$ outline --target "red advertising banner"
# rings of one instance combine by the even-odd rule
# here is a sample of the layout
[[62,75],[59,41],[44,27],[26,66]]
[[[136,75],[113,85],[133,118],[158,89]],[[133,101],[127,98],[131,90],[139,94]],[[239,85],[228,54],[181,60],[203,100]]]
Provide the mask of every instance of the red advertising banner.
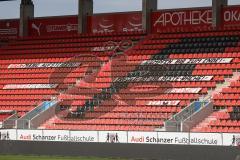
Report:
[[0,20],[0,38],[16,38],[18,36],[19,30],[19,20],[15,19],[11,19],[7,20]]
[[193,9],[175,10],[171,10],[159,11],[152,13],[152,31],[156,33],[157,32],[162,32],[162,31],[171,29],[176,28],[194,29],[199,28],[206,27],[210,27],[212,23],[212,12],[211,8],[196,8],[198,9]]
[[[94,16],[88,17],[89,22],[88,29],[89,32],[97,33],[112,32],[117,32],[138,31],[142,31],[142,19],[141,12],[134,12],[130,13],[123,13],[101,14],[95,14]],[[42,18],[31,20],[29,22],[29,35],[32,36],[59,35],[57,34],[76,34],[77,32],[77,16],[70,16],[66,17],[54,17]]]
[[91,22],[90,26],[89,27],[89,31],[91,31],[94,33],[116,32],[121,32],[138,31],[142,31],[142,16],[141,12],[130,12],[126,13],[122,13],[104,14],[97,14],[91,17],[89,17]]
[[[177,28],[189,30],[187,29],[198,29],[207,28],[211,26],[212,22],[212,12],[211,8],[190,8],[192,9],[165,10],[159,11],[152,13],[152,30],[154,33],[161,32]],[[127,12],[123,13],[96,14],[88,18],[89,23],[88,27],[88,31],[94,33],[117,32],[138,31],[142,31],[142,16],[141,12]],[[29,36],[42,36],[70,34],[77,34],[77,15],[73,16],[51,17],[40,18],[29,20]],[[240,26],[240,6],[229,6],[223,8],[223,12],[224,26]],[[19,20],[0,20],[0,37],[17,38],[19,31]]]
[[224,20],[224,26],[240,26],[240,6],[230,6],[228,7],[224,7],[224,9],[223,16],[222,16]]
[[78,25],[77,20],[77,16],[67,16],[63,17],[52,17],[42,18],[31,20],[29,22],[29,36],[44,36],[64,34],[77,34]]

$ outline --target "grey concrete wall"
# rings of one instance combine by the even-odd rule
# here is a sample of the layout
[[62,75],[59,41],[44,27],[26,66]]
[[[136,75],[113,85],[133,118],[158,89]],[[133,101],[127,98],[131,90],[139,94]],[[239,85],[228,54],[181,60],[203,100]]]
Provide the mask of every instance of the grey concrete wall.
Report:
[[164,123],[165,131],[170,132],[176,132],[176,131],[180,132],[181,130],[181,123],[179,121],[175,121],[171,120],[172,121],[165,121]]
[[164,122],[165,130],[171,132],[180,132],[181,130],[181,122],[186,119],[190,116],[195,112],[195,103],[197,102],[194,102],[189,105],[190,106],[185,107],[182,111],[178,113],[173,116],[168,120]]
[[240,149],[237,147],[226,147],[204,146],[200,146],[166,145],[144,144],[117,144],[95,143],[73,143],[51,142],[37,142],[5,141],[0,141],[0,154],[14,154],[29,155],[27,154],[36,155],[49,155],[72,156],[86,156],[109,157],[120,157],[125,158],[161,160],[239,160],[235,158],[240,155]]
[[16,124],[16,120],[18,119],[18,115],[16,113],[14,114],[7,119],[3,122],[3,128],[13,128]]
[[56,108],[58,103],[56,104],[45,111],[40,113],[40,114],[33,118],[30,122],[30,128],[32,129],[36,129],[43,123],[47,120],[54,116],[55,114]]
[[40,109],[38,108],[42,106],[37,106],[37,107],[33,109],[20,118],[18,119],[17,120],[16,125],[18,129],[29,129],[30,119],[33,118],[33,117],[36,113],[36,109]]
[[182,127],[182,132],[188,132],[194,127],[207,117],[213,112],[213,104],[212,102],[210,103],[203,108],[197,112],[196,112],[191,116],[184,121],[183,120]]
[[29,122],[29,120],[20,118],[20,120],[19,118],[16,122],[16,125],[18,129],[29,129],[30,120]]

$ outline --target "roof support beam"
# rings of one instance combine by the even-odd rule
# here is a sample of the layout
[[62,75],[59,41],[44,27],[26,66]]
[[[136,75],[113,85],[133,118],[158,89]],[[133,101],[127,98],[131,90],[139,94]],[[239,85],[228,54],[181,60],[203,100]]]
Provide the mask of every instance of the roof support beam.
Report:
[[221,16],[222,14],[223,9],[222,9],[223,7],[228,5],[228,0],[212,0],[212,7],[213,21],[212,25],[215,29],[216,28],[222,27],[221,26],[223,22],[221,21],[223,20]]
[[34,17],[34,5],[32,1],[33,0],[21,0],[20,9],[20,20],[19,31],[19,35],[20,37],[27,36],[28,36],[28,23],[29,19]]
[[152,32],[151,31],[151,14],[152,12],[157,10],[157,6],[158,2],[157,0],[142,0],[142,17],[143,29],[148,33]]
[[90,22],[89,22],[87,17],[93,15],[93,0],[78,0],[79,4],[77,5],[79,5],[78,12],[78,32],[79,34],[83,33],[87,33],[88,26]]

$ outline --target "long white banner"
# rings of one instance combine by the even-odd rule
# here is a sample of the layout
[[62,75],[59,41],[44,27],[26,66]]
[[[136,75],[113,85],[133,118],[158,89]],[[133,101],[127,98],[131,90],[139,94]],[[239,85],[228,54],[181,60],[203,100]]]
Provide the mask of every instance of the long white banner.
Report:
[[48,89],[55,88],[59,85],[57,84],[8,84],[4,86],[3,89]]
[[158,76],[160,77],[156,76],[150,76],[146,77],[128,77],[122,78],[118,78],[113,82],[154,82],[169,81],[173,81],[171,82],[178,81],[209,81],[214,77],[212,76]]
[[203,89],[201,88],[173,88],[168,90],[164,93],[198,93]]
[[[12,132],[13,136],[8,138],[3,138],[6,139],[13,140],[32,141],[52,141],[71,142],[98,142],[98,132],[96,131],[77,131],[59,130],[17,130],[16,135],[13,133]],[[3,130],[3,132],[1,132],[5,135],[7,134],[10,135],[11,133],[7,131],[9,130]],[[15,136],[16,136],[16,138],[12,138]]]
[[27,68],[63,68],[72,67],[76,67],[80,66],[81,63],[79,62],[64,62],[60,63],[37,63],[21,64],[11,64],[7,67],[10,69],[15,69],[22,68],[20,69]]
[[16,35],[18,33],[18,29],[16,28],[7,28],[5,29],[0,29],[0,35]]
[[165,106],[175,106],[179,104],[181,102],[178,100],[174,100],[176,101],[150,101],[145,105],[150,105]]
[[9,140],[32,141],[50,141],[57,142],[55,141],[64,142],[74,142],[78,143],[85,142],[116,143],[129,143],[152,144],[159,144],[182,145],[201,145],[224,146],[240,146],[240,133],[204,133],[170,132],[134,132],[128,131],[130,132],[122,131],[80,131],[58,130],[33,130],[11,129],[0,129],[0,140]]
[[204,59],[171,59],[155,60],[147,60],[142,62],[142,65],[154,64],[155,65],[173,64],[207,64],[224,63],[230,63],[232,60],[232,58],[208,58]]

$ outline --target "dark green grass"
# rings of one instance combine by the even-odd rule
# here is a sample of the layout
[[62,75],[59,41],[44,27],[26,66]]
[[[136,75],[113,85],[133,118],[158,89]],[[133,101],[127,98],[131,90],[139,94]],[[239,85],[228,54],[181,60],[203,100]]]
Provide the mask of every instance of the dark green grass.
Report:
[[89,157],[69,157],[53,156],[31,156],[15,155],[0,155],[0,160],[126,160],[128,159],[112,158],[105,158]]

